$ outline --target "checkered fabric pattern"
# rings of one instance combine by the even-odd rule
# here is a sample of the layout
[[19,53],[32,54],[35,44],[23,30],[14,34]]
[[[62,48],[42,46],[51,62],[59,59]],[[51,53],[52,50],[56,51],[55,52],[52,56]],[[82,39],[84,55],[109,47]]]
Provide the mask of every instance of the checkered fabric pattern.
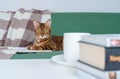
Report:
[[15,12],[10,11],[6,12],[2,12],[1,10],[0,15],[0,46],[4,46],[5,40],[6,39],[7,31],[9,27],[9,25],[13,16],[14,16]]
[[51,19],[51,11],[47,10],[38,10],[34,9],[30,10],[26,10],[22,9],[21,11],[21,9],[17,11],[13,19],[12,20],[11,24],[8,31],[7,38],[5,44],[7,46],[17,46],[24,47],[33,43],[35,39],[34,29],[33,24],[33,20],[38,20],[36,21],[44,22],[48,20],[46,19]]
[[12,20],[8,29],[7,37],[6,38],[5,42],[5,46],[15,46],[16,44],[15,40],[16,38],[17,31],[19,27],[19,24],[22,18],[22,16],[24,13],[24,9],[21,10],[20,8],[18,11],[17,10],[13,18],[12,19]]

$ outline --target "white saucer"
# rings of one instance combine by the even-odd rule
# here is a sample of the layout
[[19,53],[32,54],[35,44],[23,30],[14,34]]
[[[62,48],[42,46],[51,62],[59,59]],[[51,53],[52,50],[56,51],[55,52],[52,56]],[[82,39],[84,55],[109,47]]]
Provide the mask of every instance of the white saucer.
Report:
[[61,65],[69,66],[76,67],[76,64],[74,63],[70,63],[65,61],[63,54],[62,55],[58,55],[54,56],[50,59],[53,59],[51,60]]

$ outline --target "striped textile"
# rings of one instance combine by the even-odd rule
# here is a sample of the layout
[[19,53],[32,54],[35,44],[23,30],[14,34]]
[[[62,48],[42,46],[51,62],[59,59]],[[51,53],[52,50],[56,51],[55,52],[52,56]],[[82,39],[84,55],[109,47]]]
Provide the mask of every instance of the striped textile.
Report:
[[45,22],[47,18],[48,19],[51,19],[51,11],[47,10],[34,10],[36,9],[28,10],[23,10],[22,8],[22,11],[20,10],[17,11],[12,21],[8,31],[7,38],[5,44],[7,46],[17,46],[24,47],[28,45],[33,44],[35,37],[33,25],[33,20],[36,20],[41,22]]
[[24,15],[24,10],[22,9],[23,10],[19,9],[18,12],[17,10],[13,18],[12,19],[12,20],[8,29],[7,37],[6,38],[5,42],[5,46],[16,46],[16,42],[15,42],[17,31],[19,27],[19,24],[22,18],[23,13]]
[[7,11],[9,12],[0,12],[0,46],[4,46],[5,40],[7,35],[7,31],[9,27],[9,25],[13,16],[14,16],[15,12],[11,11]]

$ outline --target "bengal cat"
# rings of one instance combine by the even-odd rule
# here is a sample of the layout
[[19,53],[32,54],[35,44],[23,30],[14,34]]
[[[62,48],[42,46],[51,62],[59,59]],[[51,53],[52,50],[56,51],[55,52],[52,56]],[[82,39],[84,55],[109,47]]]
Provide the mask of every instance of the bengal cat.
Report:
[[51,33],[51,20],[50,19],[48,20],[44,23],[41,23],[37,21],[33,21],[34,29],[35,34],[36,38],[33,45],[32,46],[28,46],[28,49],[33,50],[55,50],[55,51],[59,50],[63,50],[63,36],[52,36]]

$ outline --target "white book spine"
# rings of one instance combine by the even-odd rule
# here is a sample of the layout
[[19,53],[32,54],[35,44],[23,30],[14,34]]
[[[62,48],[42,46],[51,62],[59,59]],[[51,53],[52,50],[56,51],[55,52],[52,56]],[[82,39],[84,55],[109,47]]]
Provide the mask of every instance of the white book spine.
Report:
[[111,46],[110,39],[107,39],[107,44],[106,44],[109,48]]
[[77,64],[76,62],[77,67],[81,70],[82,70],[90,74],[95,76],[96,78],[105,79],[112,79],[110,77],[110,73],[115,73],[116,79],[120,79],[120,71],[104,71],[94,68],[82,63],[78,62]]
[[100,39],[96,38],[86,37],[83,37],[81,40],[81,41],[91,43],[100,45],[105,46],[107,46],[108,48],[109,44],[108,46],[109,42],[109,41],[102,38],[98,38]]
[[[120,48],[120,35],[117,37],[112,37],[114,38],[110,37],[110,34],[109,37],[105,37],[107,38],[97,35],[99,36],[95,35],[97,36],[83,36],[81,40],[81,41],[90,43],[104,46],[109,47],[118,47],[119,46]],[[114,43],[112,42],[113,40],[114,42]],[[116,41],[117,42],[115,42],[115,41]]]

